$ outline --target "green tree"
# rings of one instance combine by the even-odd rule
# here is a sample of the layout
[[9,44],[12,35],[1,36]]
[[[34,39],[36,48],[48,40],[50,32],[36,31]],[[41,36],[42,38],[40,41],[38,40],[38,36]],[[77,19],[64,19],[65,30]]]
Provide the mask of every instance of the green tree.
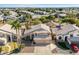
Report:
[[77,19],[75,24],[79,27],[79,19],[78,21]]
[[33,25],[41,24],[42,23],[39,19],[35,19],[32,21]]
[[52,31],[52,26],[48,27],[50,28],[50,33],[52,41],[55,42],[56,38],[55,40],[55,35]]
[[8,12],[10,11],[4,11],[4,16],[7,16],[12,15]]
[[30,29],[32,24],[32,16],[28,14],[26,14],[25,25],[26,29]]
[[50,20],[54,20],[55,18],[55,16],[50,15],[47,17],[46,18]]
[[21,28],[21,25],[19,21],[18,20],[14,20],[9,24],[13,27],[10,27],[16,30],[17,42],[20,43],[21,43],[20,37],[20,33],[19,29]]
[[71,18],[66,18],[61,21],[63,22],[70,23],[71,24],[75,24],[75,19]]
[[25,24],[26,29],[30,29],[31,27],[30,22],[28,21],[26,21]]
[[28,14],[25,15],[27,19],[32,19],[32,15]]
[[42,23],[46,23],[50,20],[46,19],[46,17],[44,16],[40,18],[40,20]]

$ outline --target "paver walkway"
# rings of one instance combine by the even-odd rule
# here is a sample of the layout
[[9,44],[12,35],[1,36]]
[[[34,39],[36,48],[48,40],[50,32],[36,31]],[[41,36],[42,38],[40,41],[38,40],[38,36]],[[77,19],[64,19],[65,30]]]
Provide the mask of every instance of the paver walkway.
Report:
[[24,47],[20,53],[33,53],[37,55],[40,54],[45,55],[48,54],[46,55],[51,54],[52,54],[51,49],[50,51],[50,46],[48,45],[37,45],[39,44],[32,46],[26,46],[25,49]]
[[32,46],[28,46],[24,48],[23,48],[20,53],[34,53],[34,47]]
[[45,55],[52,54],[49,46],[35,46],[34,53],[37,54]]

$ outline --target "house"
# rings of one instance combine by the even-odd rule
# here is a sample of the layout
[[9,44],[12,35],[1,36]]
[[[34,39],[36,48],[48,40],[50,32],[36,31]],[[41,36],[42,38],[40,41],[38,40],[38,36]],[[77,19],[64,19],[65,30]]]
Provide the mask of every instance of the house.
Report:
[[56,17],[62,18],[63,17],[67,16],[67,15],[66,11],[57,11],[53,13],[50,14]]
[[32,15],[33,20],[35,18],[40,18],[44,16],[50,16],[48,15],[37,15],[36,14]]
[[64,17],[68,15],[64,13],[63,13],[58,14],[59,17]]
[[32,15],[34,15],[34,13],[33,12],[25,11],[19,11],[20,13],[24,13]]
[[18,15],[17,12],[13,11],[9,11],[9,13],[13,16],[17,16]]
[[37,11],[33,12],[38,15],[47,15],[50,14],[44,11],[35,10]]
[[[44,24],[37,24],[39,25],[35,25],[31,27],[32,28],[25,31],[24,32],[23,34],[22,30],[23,29],[19,30],[20,39],[24,38],[28,36],[30,36],[31,40],[33,37],[33,40],[37,43],[44,43],[42,44],[46,43],[44,44],[52,42],[51,41],[50,28]],[[17,37],[16,39],[16,30],[10,27],[12,26],[8,24],[6,24],[0,27],[0,43],[7,44],[7,42],[11,42],[16,41]]]
[[58,41],[65,41],[66,36],[67,37],[72,41],[74,40],[71,38],[71,36],[76,37],[78,37],[73,41],[78,41],[77,38],[79,37],[78,33],[79,35],[79,29],[76,25],[70,24],[66,24],[62,26],[61,25],[60,29],[56,27],[54,28],[52,28],[53,35],[54,33],[57,40]]
[[3,21],[4,20],[3,15],[0,15],[0,21]]
[[32,28],[28,30],[23,34],[26,36],[30,35],[31,37],[33,34],[33,40],[37,43],[42,43],[40,44],[44,43],[42,44],[46,43],[44,44],[48,43],[52,42],[51,41],[50,28],[44,24],[37,24],[39,25],[35,25],[31,27]]
[[[16,30],[10,27],[12,26],[8,24],[6,24],[0,27],[0,44],[1,42],[5,44],[8,42],[16,41]],[[20,35],[21,37],[21,30],[19,30]]]
[[62,18],[63,17],[67,16],[67,14],[65,13],[56,13],[55,16],[56,17]]

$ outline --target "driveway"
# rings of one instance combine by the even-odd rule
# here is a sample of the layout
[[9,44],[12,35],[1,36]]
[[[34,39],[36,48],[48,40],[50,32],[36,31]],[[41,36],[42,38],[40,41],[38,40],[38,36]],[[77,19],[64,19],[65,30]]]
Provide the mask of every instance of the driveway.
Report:
[[52,54],[49,46],[48,45],[46,46],[35,46],[34,51],[35,54],[38,55],[47,55]]
[[51,54],[52,54],[50,47],[50,44],[37,44],[30,46],[26,46],[26,47],[22,49],[20,53],[27,53],[25,54],[29,53],[39,55],[37,54],[41,55],[39,54],[44,55],[48,54],[46,55]]
[[[21,50],[21,52],[19,54],[25,54],[26,55],[32,54],[32,55],[53,55],[53,54],[55,55],[55,54],[58,54],[59,55],[59,54],[62,54],[63,55],[64,54],[64,55],[72,54],[70,53],[70,50],[64,50],[56,46],[54,43],[52,46],[50,46],[51,44],[47,44],[47,45],[44,44],[44,45],[43,44],[36,44],[32,46],[27,46]],[[57,51],[57,52],[54,52],[55,45],[56,46],[56,50],[55,51]],[[52,49],[53,49],[53,52],[52,52]],[[53,53],[54,52],[54,53]]]

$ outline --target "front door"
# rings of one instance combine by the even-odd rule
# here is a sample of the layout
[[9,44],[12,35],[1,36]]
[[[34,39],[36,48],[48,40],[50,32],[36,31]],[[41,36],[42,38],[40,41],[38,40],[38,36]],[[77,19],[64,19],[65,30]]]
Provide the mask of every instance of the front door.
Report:
[[11,42],[10,35],[7,35],[7,42]]

